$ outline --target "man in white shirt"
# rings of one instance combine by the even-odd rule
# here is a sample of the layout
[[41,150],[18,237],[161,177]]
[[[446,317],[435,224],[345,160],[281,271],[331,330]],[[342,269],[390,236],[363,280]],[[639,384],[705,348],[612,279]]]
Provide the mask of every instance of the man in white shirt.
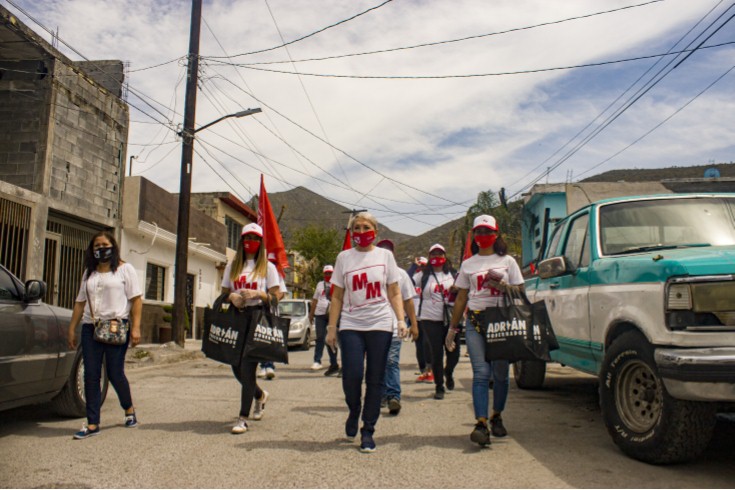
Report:
[[[400,401],[401,397],[400,374],[400,351],[402,340],[398,337],[396,328],[394,324],[394,330],[387,361],[384,384],[383,397],[391,415],[398,415],[401,409]],[[414,303],[413,299],[416,293],[413,283],[405,270],[399,267],[399,285],[403,299],[404,307],[404,311],[407,315],[410,321],[411,329],[411,335],[415,341],[418,337],[418,325],[416,320]],[[391,240],[385,239],[376,244],[377,247],[387,249],[394,253],[394,245]]]
[[[333,265],[325,265],[323,268],[323,281],[320,281],[317,285],[312,299],[309,317],[310,322],[314,322],[316,330],[316,339],[313,364],[311,370],[318,370],[322,368],[321,362],[323,351],[325,346],[325,342],[331,296],[331,279],[333,271]],[[324,375],[329,376],[336,375],[339,371],[336,349],[327,348],[330,364]]]

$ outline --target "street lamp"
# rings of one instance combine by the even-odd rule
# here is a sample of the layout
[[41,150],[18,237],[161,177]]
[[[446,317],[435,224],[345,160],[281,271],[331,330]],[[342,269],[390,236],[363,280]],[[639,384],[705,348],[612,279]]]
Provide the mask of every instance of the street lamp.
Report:
[[179,134],[182,138],[182,160],[176,245],[175,258],[174,285],[174,305],[172,313],[172,338],[178,345],[184,345],[184,323],[186,316],[187,282],[189,230],[190,202],[191,198],[191,182],[194,134],[215,124],[227,118],[248,116],[257,113],[262,112],[260,108],[254,108],[241,111],[221,117],[199,128],[193,129],[193,115],[185,120],[184,128]]

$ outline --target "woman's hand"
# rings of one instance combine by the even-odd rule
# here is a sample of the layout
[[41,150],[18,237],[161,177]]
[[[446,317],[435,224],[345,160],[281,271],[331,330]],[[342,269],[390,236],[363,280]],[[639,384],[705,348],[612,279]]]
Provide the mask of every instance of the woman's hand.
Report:
[[399,320],[397,323],[397,330],[398,338],[403,339],[408,335],[408,329],[404,320]]
[[419,334],[419,329],[417,325],[413,324],[412,325],[410,329],[409,334],[414,342],[418,340]]
[[336,352],[337,346],[337,327],[332,325],[327,325],[327,332],[325,341],[327,345],[332,351],[332,352]]
[[232,305],[239,309],[244,307],[246,301],[244,297],[239,293],[230,293],[229,297],[228,298]]
[[67,339],[67,343],[70,350],[76,350],[77,345],[76,344],[76,328],[71,325],[69,327]]
[[138,326],[134,327],[131,328],[130,337],[130,347],[134,347],[140,343],[141,337],[141,332],[139,324]]
[[455,337],[457,333],[457,327],[450,327],[447,334],[445,341],[445,346],[449,352],[453,352],[456,347],[455,341]]

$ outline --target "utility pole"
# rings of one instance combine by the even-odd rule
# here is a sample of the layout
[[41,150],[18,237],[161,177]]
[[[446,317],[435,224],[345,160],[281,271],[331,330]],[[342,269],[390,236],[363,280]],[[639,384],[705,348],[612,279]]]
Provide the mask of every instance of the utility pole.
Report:
[[192,0],[192,6],[185,101],[184,124],[181,134],[182,138],[182,153],[180,179],[180,188],[175,261],[174,290],[174,307],[172,313],[172,339],[179,345],[184,346],[185,331],[187,292],[187,278],[189,235],[189,226],[194,133],[198,75],[198,66],[202,4],[202,0]]

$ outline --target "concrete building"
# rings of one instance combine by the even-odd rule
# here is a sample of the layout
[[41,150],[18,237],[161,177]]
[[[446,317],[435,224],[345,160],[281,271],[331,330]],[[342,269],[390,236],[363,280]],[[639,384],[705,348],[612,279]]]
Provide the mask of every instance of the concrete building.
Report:
[[128,106],[121,98],[123,79],[123,63],[119,61],[94,61],[81,64],[71,61],[21,22],[8,10],[0,6],[0,245],[0,262],[23,279],[44,279],[48,285],[47,302],[72,308],[80,283],[84,250],[95,231],[118,228],[121,206],[121,188],[126,158],[129,118]]
[[[141,331],[143,342],[158,342],[170,340],[170,325],[164,307],[174,302],[174,275],[177,217],[178,196],[167,192],[141,176],[125,177],[120,245],[123,257],[135,267],[143,290],[143,317]],[[187,275],[187,287],[186,310],[190,320],[186,338],[201,339],[204,308],[212,305],[219,294],[222,275],[227,259],[225,226],[205,213],[193,207],[190,212]]]

